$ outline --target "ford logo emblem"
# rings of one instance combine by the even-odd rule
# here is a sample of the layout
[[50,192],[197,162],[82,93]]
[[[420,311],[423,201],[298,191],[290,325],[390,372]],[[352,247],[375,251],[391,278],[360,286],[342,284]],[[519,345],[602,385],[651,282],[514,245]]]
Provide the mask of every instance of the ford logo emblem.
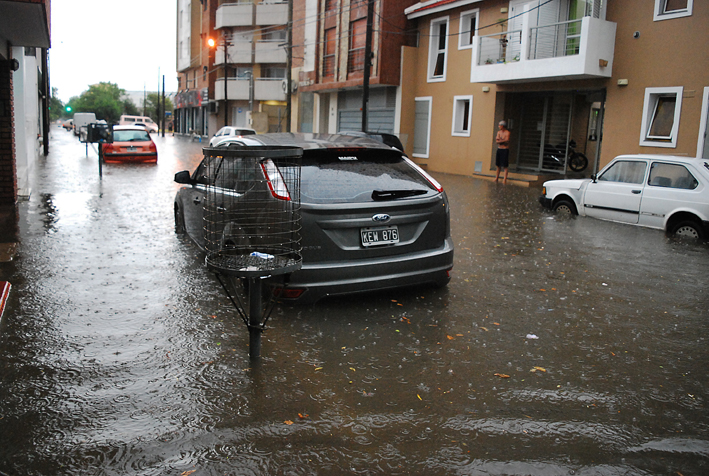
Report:
[[390,220],[390,216],[387,214],[377,214],[372,217],[372,220],[375,222],[382,222],[380,223],[386,222]]

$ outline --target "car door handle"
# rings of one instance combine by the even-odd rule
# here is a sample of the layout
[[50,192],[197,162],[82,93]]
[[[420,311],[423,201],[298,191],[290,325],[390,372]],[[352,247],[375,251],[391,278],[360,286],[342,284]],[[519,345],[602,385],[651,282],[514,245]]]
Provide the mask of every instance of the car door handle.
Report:
[[642,193],[642,190],[632,190],[631,193],[635,194],[639,194]]

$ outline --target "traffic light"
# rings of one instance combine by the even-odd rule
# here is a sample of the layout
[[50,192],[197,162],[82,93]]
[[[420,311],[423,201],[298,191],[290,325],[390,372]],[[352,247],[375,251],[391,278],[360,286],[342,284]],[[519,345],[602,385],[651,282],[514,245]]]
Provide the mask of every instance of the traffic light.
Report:
[[66,108],[66,112],[71,112],[72,110],[71,106],[68,106],[67,104]]

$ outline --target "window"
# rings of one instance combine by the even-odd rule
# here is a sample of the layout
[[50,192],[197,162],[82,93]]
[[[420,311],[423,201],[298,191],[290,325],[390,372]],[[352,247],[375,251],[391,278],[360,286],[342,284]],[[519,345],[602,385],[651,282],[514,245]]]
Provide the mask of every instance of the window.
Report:
[[429,73],[428,77],[429,81],[444,81],[446,73],[446,58],[448,43],[448,16],[443,19],[439,19],[431,22],[429,49],[429,65],[428,69]]
[[477,32],[477,28],[479,11],[478,9],[461,13],[459,31],[459,49],[471,48],[473,44],[473,39]]
[[452,135],[455,136],[465,136],[469,137],[471,132],[470,123],[472,112],[472,108],[473,96],[454,96]]
[[646,88],[643,112],[640,145],[643,146],[675,148],[678,134],[683,87],[674,87],[672,88]]
[[598,178],[598,182],[615,182],[637,184],[642,184],[644,179],[647,164],[643,161],[625,161],[621,160],[616,162]]
[[664,187],[691,190],[695,189],[698,185],[697,181],[691,173],[684,166],[675,164],[659,163],[657,162],[652,164],[648,184],[652,186]]
[[326,30],[325,31],[325,48],[323,60],[323,76],[328,77],[334,76],[335,72],[335,63],[336,41],[336,28],[331,28]]
[[654,21],[658,21],[683,17],[692,15],[693,5],[693,0],[655,0]]
[[415,99],[415,117],[414,130],[413,153],[414,157],[428,158],[429,154],[431,117],[432,101],[432,97],[420,97]]
[[367,26],[367,19],[363,18],[350,23],[350,39],[348,59],[348,73],[364,70],[365,58],[364,59],[365,53]]

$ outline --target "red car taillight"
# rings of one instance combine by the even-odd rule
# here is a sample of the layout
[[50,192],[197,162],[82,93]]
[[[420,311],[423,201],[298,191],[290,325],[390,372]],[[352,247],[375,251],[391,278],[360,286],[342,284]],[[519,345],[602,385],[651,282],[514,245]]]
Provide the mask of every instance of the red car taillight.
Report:
[[277,199],[289,201],[291,200],[291,198],[285,182],[279,170],[271,159],[266,159],[260,164],[265,177],[266,177],[269,188],[273,196]]
[[152,141],[149,146],[150,153],[151,152],[156,152],[157,154],[157,148],[156,146]]
[[104,154],[108,153],[112,153],[114,148],[113,149],[113,145],[109,143],[103,143],[102,146],[102,150]]

